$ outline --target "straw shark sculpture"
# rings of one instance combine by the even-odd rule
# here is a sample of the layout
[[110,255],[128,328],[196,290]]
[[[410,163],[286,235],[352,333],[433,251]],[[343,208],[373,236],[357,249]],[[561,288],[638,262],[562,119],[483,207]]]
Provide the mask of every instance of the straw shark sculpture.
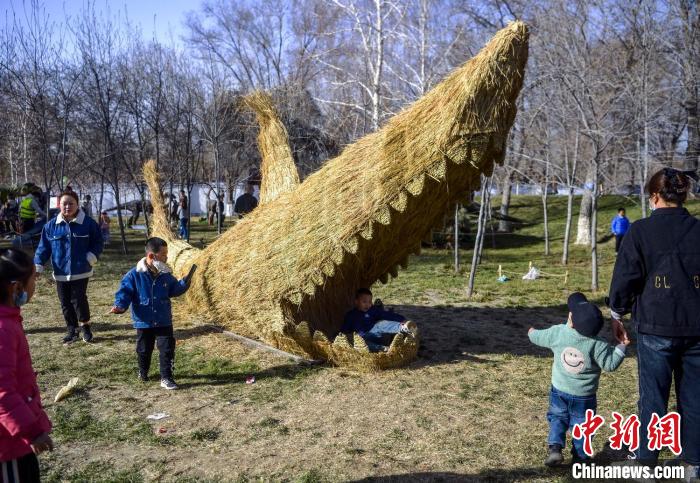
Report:
[[[351,306],[355,289],[397,276],[400,267],[406,267],[409,255],[419,251],[421,240],[459,198],[478,187],[480,173],[491,174],[494,164],[503,161],[508,134],[516,114],[516,100],[522,87],[528,52],[528,29],[522,22],[515,22],[498,32],[479,54],[452,73],[425,96],[388,121],[384,127],[349,146],[301,184],[290,183],[202,251],[173,238],[163,213],[154,214],[154,234],[170,241],[169,261],[177,274],[184,274],[193,261],[199,266],[186,299],[187,309],[243,335],[257,338],[282,349],[343,365],[365,368],[385,368],[405,365],[417,356],[418,340],[398,334],[387,352],[371,353],[360,336],[338,333],[346,310]],[[156,206],[163,206],[156,171],[151,163],[144,172]],[[276,162],[274,153],[267,159],[263,151],[263,162]]]

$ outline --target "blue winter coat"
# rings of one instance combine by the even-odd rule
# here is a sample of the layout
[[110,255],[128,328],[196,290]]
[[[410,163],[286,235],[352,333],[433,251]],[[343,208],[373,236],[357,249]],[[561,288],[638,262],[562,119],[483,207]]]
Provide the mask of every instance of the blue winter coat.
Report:
[[618,215],[612,221],[611,230],[614,235],[625,235],[629,229],[630,225],[630,220],[626,217],[622,217]]
[[131,305],[131,312],[134,328],[140,329],[172,326],[172,311],[170,298],[179,296],[186,292],[189,287],[185,280],[177,280],[170,272],[161,272],[155,277],[149,272],[144,258],[124,276],[121,282],[119,290],[115,293],[115,306],[124,309]]
[[53,278],[58,281],[69,281],[87,278],[93,275],[93,266],[96,262],[103,249],[103,239],[98,224],[80,209],[75,219],[67,222],[61,214],[47,222],[42,231],[40,242],[35,253],[34,262],[37,268],[37,272],[42,272],[45,264],[50,258],[53,266]]
[[373,305],[367,312],[363,312],[356,308],[346,313],[343,324],[341,328],[341,332],[346,333],[350,333],[355,332],[362,335],[370,330],[378,321],[383,320],[402,322],[406,320],[406,318],[396,313],[383,310]]

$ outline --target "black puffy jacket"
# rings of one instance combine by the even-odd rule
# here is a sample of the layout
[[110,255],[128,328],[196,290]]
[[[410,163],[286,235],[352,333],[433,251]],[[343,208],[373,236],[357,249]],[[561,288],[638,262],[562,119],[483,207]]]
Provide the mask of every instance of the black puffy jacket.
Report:
[[700,336],[700,221],[691,215],[683,208],[661,208],[654,211],[650,217],[633,223],[622,243],[614,269],[610,290],[610,309],[622,315],[632,312],[632,318],[638,325],[638,332],[662,336]]

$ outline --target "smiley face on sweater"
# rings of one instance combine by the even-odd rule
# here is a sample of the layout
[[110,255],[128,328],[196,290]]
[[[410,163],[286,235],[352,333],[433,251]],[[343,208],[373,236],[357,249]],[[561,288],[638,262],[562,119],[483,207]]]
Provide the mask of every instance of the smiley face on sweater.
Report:
[[579,349],[571,347],[567,347],[561,351],[561,360],[563,368],[569,373],[574,374],[578,374],[582,372],[586,365],[585,357]]

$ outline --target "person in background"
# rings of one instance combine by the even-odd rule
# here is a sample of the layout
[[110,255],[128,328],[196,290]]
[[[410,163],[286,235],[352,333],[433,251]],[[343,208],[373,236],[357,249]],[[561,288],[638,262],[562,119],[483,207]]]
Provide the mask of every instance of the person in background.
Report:
[[34,185],[25,185],[26,195],[21,202],[19,212],[21,233],[25,233],[32,229],[35,225],[37,215],[43,218],[47,218],[47,215],[40,205],[41,193],[40,189]]
[[617,216],[612,220],[611,227],[611,231],[615,237],[616,240],[615,245],[615,252],[618,253],[623,239],[625,235],[629,229],[630,225],[630,221],[626,216],[625,208],[619,207]]
[[83,202],[81,206],[81,208],[86,215],[87,216],[91,218],[93,217],[91,195],[87,194],[89,195],[86,195]]
[[53,267],[53,277],[56,282],[57,292],[68,331],[63,339],[64,344],[69,344],[77,340],[78,323],[82,329],[82,337],[85,342],[92,342],[93,336],[90,325],[90,310],[87,297],[88,280],[93,274],[93,269],[103,249],[103,239],[96,221],[86,216],[78,205],[78,195],[74,192],[64,192],[61,196],[61,212],[43,227],[40,241],[35,254],[34,260],[38,273],[43,272],[45,263],[50,259]]
[[631,313],[637,333],[637,355],[639,392],[638,413],[640,421],[639,446],[635,453],[635,459],[624,463],[639,466],[655,466],[660,452],[649,448],[649,434],[647,430],[655,412],[661,418],[667,414],[671,389],[675,389],[676,406],[681,419],[680,426],[681,460],[688,465],[685,470],[686,481],[696,481],[700,476],[700,366],[700,220],[690,214],[683,206],[692,187],[692,178],[697,182],[699,178],[695,171],[680,171],[673,168],[663,168],[651,177],[645,188],[652,211],[651,216],[633,223],[620,250],[614,267],[609,294],[613,333],[619,342],[630,340],[622,322],[623,315]]
[[187,240],[189,236],[188,229],[188,218],[186,201],[183,199],[181,199],[178,207],[177,214],[179,221],[179,235],[182,240]]
[[236,200],[234,207],[234,212],[241,218],[249,213],[255,209],[258,205],[258,201],[253,194],[254,188],[252,184],[247,184],[243,195],[239,196]]
[[36,275],[31,257],[22,250],[10,248],[0,250],[0,481],[5,482],[40,482],[40,469],[37,455],[53,449],[53,442],[50,436],[51,423],[42,405],[40,392],[37,382],[37,374],[33,369],[29,346],[24,330],[21,307],[33,299],[36,283]]
[[10,221],[10,205],[9,200],[0,208],[0,233],[8,233],[14,231],[12,225]]
[[104,246],[108,246],[110,241],[110,226],[111,220],[108,215],[107,211],[102,211],[100,216],[99,225],[103,240]]

